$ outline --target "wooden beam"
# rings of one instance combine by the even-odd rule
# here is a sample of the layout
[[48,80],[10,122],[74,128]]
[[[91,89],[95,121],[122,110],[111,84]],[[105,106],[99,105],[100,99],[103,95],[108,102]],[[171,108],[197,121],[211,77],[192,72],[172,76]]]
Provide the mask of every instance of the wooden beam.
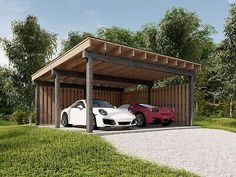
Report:
[[152,90],[152,86],[154,85],[149,85],[148,88],[148,104],[152,104],[151,101],[151,100],[152,94],[151,96]]
[[55,128],[60,128],[60,81],[59,74],[53,70],[53,72],[55,76],[55,111],[54,109],[55,113]]
[[111,53],[115,55],[121,55],[122,53],[122,47],[119,46],[115,48],[114,49],[109,51]]
[[[97,86],[94,85],[93,88],[93,90],[99,90],[110,91],[123,92],[124,90],[124,88],[109,87]],[[64,83],[60,83],[60,87],[63,88],[71,88],[86,89],[86,86],[85,85],[75,84]],[[50,82],[46,81],[37,80],[38,85],[41,86],[49,86],[54,87],[55,85],[55,83],[54,82]]]
[[[143,61],[126,58],[122,57],[105,54],[98,53],[84,50],[83,55],[83,57],[91,57],[95,60],[98,60],[110,63],[118,64],[123,65],[140,68],[147,69],[151,70],[164,72],[179,75],[192,76],[196,73],[194,71],[190,71],[177,68],[170,67],[158,64],[152,63],[147,63]],[[159,58],[158,59],[159,61]]]
[[93,67],[92,58],[88,57],[87,59],[86,57],[86,132],[88,133],[92,133],[93,131],[93,98]]
[[[102,75],[94,74],[93,76],[94,80],[108,81],[117,82],[132,84],[136,84],[149,85],[153,83],[153,81],[141,80],[137,79],[133,79],[127,78],[117,77],[106,75]],[[59,75],[62,76],[72,77],[79,78],[86,78],[86,74],[82,72],[69,71],[63,70],[56,70]]]
[[186,66],[188,70],[193,70],[194,68],[194,63],[188,63],[190,62],[186,63]]
[[35,117],[36,115],[35,120],[36,125],[39,125],[40,123],[39,117],[40,119],[39,114],[39,84],[36,82],[34,82],[35,88]]
[[168,58],[167,57],[159,56],[158,59],[158,63],[162,64],[163,65],[167,65],[168,63]]
[[32,81],[35,80],[44,74],[48,72],[54,68],[65,62],[71,58],[77,55],[81,52],[86,48],[89,48],[91,46],[91,42],[90,38],[87,38],[81,42],[77,45],[68,51],[59,56],[55,59],[49,63],[49,64],[42,68],[32,75]]
[[189,76],[189,123],[191,127],[193,124],[193,101],[194,87],[194,78],[193,76]]
[[186,61],[177,60],[177,67],[180,68],[186,68]]
[[168,58],[168,66],[176,67],[177,65],[178,64],[176,59]]

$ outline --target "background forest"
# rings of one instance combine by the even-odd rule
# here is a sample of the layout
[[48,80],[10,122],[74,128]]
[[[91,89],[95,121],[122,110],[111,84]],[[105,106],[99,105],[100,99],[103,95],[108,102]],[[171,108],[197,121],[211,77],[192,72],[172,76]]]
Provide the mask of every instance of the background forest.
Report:
[[[92,36],[111,41],[175,57],[200,63],[203,65],[201,72],[196,75],[195,82],[195,115],[199,116],[216,117],[236,117],[236,4],[231,4],[229,11],[229,15],[225,21],[224,28],[225,39],[219,43],[214,43],[211,35],[216,32],[210,24],[203,24],[198,16],[194,13],[181,8],[173,8],[167,11],[159,24],[153,23],[144,24],[138,31],[133,31],[117,26],[98,28],[96,32],[92,34],[87,32],[75,31],[69,32],[68,38],[62,41],[62,47],[58,54],[64,53],[89,36]],[[16,119],[21,117],[21,123],[27,123],[29,118],[23,119],[23,117],[32,117],[34,109],[34,87],[31,81],[31,75],[52,60],[52,56],[56,53],[57,39],[57,35],[42,28],[38,21],[37,17],[29,15],[22,21],[12,21],[12,27],[13,39],[9,40],[5,37],[0,38],[0,44],[9,59],[9,67],[0,67],[0,119]],[[155,87],[180,84],[188,81],[183,77],[176,77],[156,82]]]

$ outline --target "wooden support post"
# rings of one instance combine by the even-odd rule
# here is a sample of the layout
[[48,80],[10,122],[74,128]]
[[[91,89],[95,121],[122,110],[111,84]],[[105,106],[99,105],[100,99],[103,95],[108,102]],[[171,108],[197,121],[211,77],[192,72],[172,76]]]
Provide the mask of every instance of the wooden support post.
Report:
[[151,96],[152,89],[152,85],[148,85],[148,104],[151,104],[151,100],[152,94]]
[[59,128],[60,126],[60,87],[59,74],[55,72],[55,128]]
[[39,125],[40,124],[39,115],[39,84],[36,82],[34,82],[35,88],[35,116],[36,114],[35,121],[36,125]]
[[193,124],[193,100],[194,86],[194,78],[193,76],[189,76],[189,125],[192,126]]
[[86,102],[87,106],[86,111],[86,132],[91,133],[93,132],[93,65],[92,58],[88,57],[87,59],[86,57]]
[[86,99],[86,92],[87,94],[86,89],[86,84],[85,87],[83,89],[84,98]]

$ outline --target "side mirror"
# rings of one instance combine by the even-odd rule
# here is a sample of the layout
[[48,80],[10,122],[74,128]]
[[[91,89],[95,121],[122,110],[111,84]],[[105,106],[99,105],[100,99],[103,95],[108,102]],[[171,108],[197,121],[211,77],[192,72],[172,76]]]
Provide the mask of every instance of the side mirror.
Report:
[[78,105],[77,108],[81,110],[83,109],[82,105]]

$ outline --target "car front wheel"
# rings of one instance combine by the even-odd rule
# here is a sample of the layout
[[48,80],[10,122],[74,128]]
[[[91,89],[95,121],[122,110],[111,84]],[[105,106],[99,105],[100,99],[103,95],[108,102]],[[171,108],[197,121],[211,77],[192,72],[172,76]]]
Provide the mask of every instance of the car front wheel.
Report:
[[137,114],[136,115],[136,124],[138,127],[142,127],[145,126],[145,118],[143,114],[139,113]]
[[167,122],[163,122],[161,123],[163,127],[164,126],[169,126],[172,122],[172,120],[168,120]]
[[64,127],[68,127],[71,125],[69,124],[68,123],[68,117],[67,113],[63,113],[62,118],[61,122],[62,120],[62,124]]
[[93,130],[97,130],[98,129],[96,121],[96,118],[94,114],[93,117],[92,123],[93,127]]

